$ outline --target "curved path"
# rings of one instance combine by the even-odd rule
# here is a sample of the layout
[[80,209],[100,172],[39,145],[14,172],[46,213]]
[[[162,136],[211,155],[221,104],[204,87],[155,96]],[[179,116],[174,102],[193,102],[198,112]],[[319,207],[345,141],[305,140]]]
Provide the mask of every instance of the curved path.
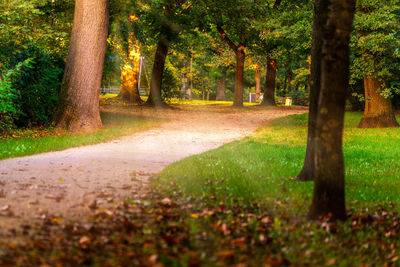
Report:
[[29,225],[36,219],[40,220],[52,218],[57,221],[62,221],[64,217],[70,220],[79,220],[92,209],[110,209],[128,197],[133,198],[145,193],[143,189],[149,177],[157,173],[171,163],[185,157],[219,147],[223,144],[249,135],[260,126],[275,118],[305,111],[297,109],[257,109],[245,111],[241,110],[237,111],[228,108],[222,109],[215,108],[211,110],[164,110],[138,109],[131,111],[140,115],[172,119],[157,128],[141,132],[106,143],[69,149],[62,151],[0,161],[0,238],[13,237],[16,231],[21,232],[19,225]]

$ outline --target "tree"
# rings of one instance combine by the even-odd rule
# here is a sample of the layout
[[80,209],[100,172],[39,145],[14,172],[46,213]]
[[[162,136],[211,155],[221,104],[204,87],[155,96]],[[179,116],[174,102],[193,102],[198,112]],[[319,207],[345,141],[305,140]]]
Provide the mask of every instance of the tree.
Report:
[[76,0],[75,5],[74,21],[72,30],[71,41],[67,62],[57,108],[53,121],[58,128],[66,128],[70,131],[74,132],[79,131],[90,131],[102,127],[99,110],[99,98],[104,58],[106,47],[106,42],[108,30],[109,17],[108,8],[109,4],[108,0]]
[[[111,11],[110,24],[110,30],[108,41],[109,46],[120,62],[120,93],[119,97],[121,97],[123,101],[133,104],[141,104],[143,101],[140,96],[139,89],[139,79],[141,50],[141,45],[135,35],[135,25],[139,19],[133,15],[129,15],[132,11],[127,2],[121,1],[122,2],[115,3]],[[105,72],[110,70],[109,69],[104,69],[103,74],[109,74]],[[112,71],[115,71],[111,68]]]
[[234,106],[239,107],[243,107],[243,85],[245,64],[246,54],[246,50],[258,40],[259,33],[257,29],[253,27],[249,27],[252,21],[258,21],[264,18],[265,10],[270,8],[265,3],[261,3],[258,1],[243,1],[233,0],[217,1],[205,0],[202,1],[207,14],[206,20],[213,25],[220,37],[229,47],[235,53],[236,63],[235,85],[234,94]]
[[151,43],[156,43],[157,48],[154,57],[153,65],[150,84],[150,94],[146,103],[147,105],[161,107],[167,105],[163,102],[162,95],[162,87],[164,70],[165,64],[171,44],[179,39],[182,32],[191,27],[191,21],[188,15],[192,8],[191,1],[183,0],[167,0],[157,1],[144,0],[136,2],[137,8],[136,15],[141,18],[138,22],[138,37],[142,44]]
[[[259,28],[261,41],[257,46],[252,46],[251,49],[256,55],[263,56],[263,61],[266,72],[266,77],[264,85],[264,98],[261,105],[270,106],[275,106],[275,91],[282,82],[279,76],[283,74],[285,79],[284,88],[287,88],[288,75],[293,73],[286,71],[292,68],[297,68],[304,65],[311,49],[311,24],[312,8],[311,1],[298,0],[288,1],[282,1],[276,0],[271,2],[272,8],[267,11],[267,19],[252,25],[254,27]],[[277,94],[291,94],[290,90],[281,91],[277,90]]]
[[268,59],[268,63],[266,65],[265,70],[265,74],[264,95],[263,100],[261,104],[261,105],[268,106],[276,106],[275,99],[275,95],[276,75],[277,69],[276,65],[276,61],[273,59]]
[[355,53],[353,76],[352,82],[355,83],[358,79],[363,80],[365,95],[365,108],[363,117],[358,128],[371,128],[398,127],[391,101],[392,96],[400,89],[399,83],[400,79],[396,74],[396,70],[400,69],[400,55],[398,51],[400,44],[400,19],[399,15],[400,9],[398,2],[394,0],[376,1],[359,0],[357,3],[357,11],[355,19],[354,28],[353,48]]
[[342,148],[342,142],[346,93],[349,82],[349,43],[355,9],[355,0],[316,0],[314,11],[313,44],[313,64],[312,71],[313,81],[318,80],[320,89],[315,137],[315,158],[315,164],[312,172],[315,180],[312,202],[309,213],[309,219],[317,219],[322,216],[327,216],[334,220],[346,218],[345,204],[344,163]]
[[302,181],[313,181],[315,176],[313,173],[315,166],[315,144],[317,124],[318,108],[318,104],[321,88],[321,67],[322,49],[323,41],[322,36],[324,29],[324,24],[327,20],[328,11],[326,6],[329,2],[325,0],[326,1],[315,1],[314,8],[314,19],[312,34],[311,68],[310,81],[309,113],[308,122],[308,128],[307,145],[305,159],[302,170],[296,179]]

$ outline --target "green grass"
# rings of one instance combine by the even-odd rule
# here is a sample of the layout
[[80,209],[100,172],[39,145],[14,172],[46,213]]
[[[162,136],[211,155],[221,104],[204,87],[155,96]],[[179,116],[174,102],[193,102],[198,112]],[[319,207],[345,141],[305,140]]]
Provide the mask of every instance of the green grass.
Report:
[[[288,179],[296,176],[302,168],[305,152],[307,115],[294,115],[288,117],[277,119],[265,127],[260,128],[255,135],[223,146],[218,149],[185,159],[169,166],[161,173],[155,184],[167,188],[171,183],[176,184],[185,195],[214,195],[220,200],[229,202],[235,199],[242,199],[246,202],[265,200],[272,201],[281,201],[296,214],[305,214],[310,204],[313,184],[309,182],[299,182]],[[344,154],[346,165],[346,199],[349,207],[358,208],[400,202],[400,129],[357,129],[356,127],[361,118],[361,113],[347,113],[346,117],[344,137]]]
[[72,134],[65,131],[50,128],[44,129],[30,129],[14,131],[10,136],[6,137],[0,138],[0,159],[3,159],[28,155],[51,151],[63,150],[68,148],[99,143],[107,141],[136,132],[148,129],[157,125],[162,121],[160,119],[156,119],[131,115],[107,112],[101,113],[104,128],[93,133],[79,134]]

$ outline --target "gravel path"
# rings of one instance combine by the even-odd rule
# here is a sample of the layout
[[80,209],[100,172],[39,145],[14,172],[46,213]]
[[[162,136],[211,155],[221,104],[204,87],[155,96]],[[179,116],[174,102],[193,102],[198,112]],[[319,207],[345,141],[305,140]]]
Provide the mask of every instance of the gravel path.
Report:
[[274,109],[266,110],[256,109],[248,111],[237,111],[230,109],[221,110],[215,108],[211,110],[165,110],[137,109],[132,112],[146,116],[166,118],[170,120],[159,127],[106,143],[69,149],[62,151],[0,161],[0,237],[5,238],[15,236],[15,231],[20,232],[20,225],[29,225],[35,220],[51,219],[59,221],[68,218],[68,220],[78,220],[86,215],[90,209],[106,210],[119,203],[127,197],[133,198],[146,193],[143,189],[149,178],[173,162],[188,156],[219,147],[223,144],[249,135],[260,126],[275,118],[305,111],[297,109]]

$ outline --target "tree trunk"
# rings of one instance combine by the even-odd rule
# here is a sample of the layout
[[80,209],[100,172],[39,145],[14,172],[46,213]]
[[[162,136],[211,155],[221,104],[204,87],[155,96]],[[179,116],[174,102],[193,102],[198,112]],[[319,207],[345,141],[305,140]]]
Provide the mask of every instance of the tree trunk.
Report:
[[226,82],[227,70],[225,67],[222,71],[221,77],[220,78],[218,82],[216,98],[216,101],[225,101],[226,99],[225,93],[226,89]]
[[391,100],[382,96],[378,91],[383,88],[382,82],[375,78],[371,77],[364,77],[365,103],[365,108],[363,117],[358,127],[361,128],[379,128],[400,127],[396,120],[394,112],[392,105]]
[[192,100],[193,83],[193,49],[191,49],[191,53],[190,68],[190,84],[189,88],[188,95],[189,100]]
[[109,17],[108,8],[109,3],[108,0],[75,0],[75,6],[74,21],[72,30],[70,47],[59,98],[58,105],[53,121],[57,128],[65,128],[69,131],[73,132],[82,131],[91,131],[102,127],[99,109],[99,98],[106,45],[106,40],[108,31]]
[[166,105],[162,100],[161,96],[162,82],[165,63],[168,52],[168,41],[165,39],[160,39],[157,44],[157,48],[154,60],[153,68],[151,76],[150,89],[150,94],[146,103],[148,105],[157,107],[161,107]]
[[312,172],[314,169],[315,143],[314,145],[317,118],[318,112],[318,104],[321,87],[321,62],[320,58],[322,57],[322,34],[324,27],[323,23],[327,20],[327,16],[328,10],[326,6],[327,4],[327,0],[321,1],[315,1],[314,8],[314,19],[312,35],[312,42],[310,78],[309,112],[307,145],[305,159],[303,167],[296,179],[302,181],[312,181],[315,179]]
[[243,78],[244,72],[245,56],[244,47],[243,45],[239,45],[239,47],[236,52],[236,58],[237,62],[235,79],[235,83],[234,100],[233,106],[238,107],[243,107]]
[[256,84],[255,88],[256,94],[256,100],[258,100],[260,96],[261,80],[261,67],[258,63],[255,71],[255,80]]
[[326,22],[322,23],[324,27],[318,36],[322,38],[322,51],[321,58],[314,58],[314,60],[321,60],[321,89],[319,101],[315,142],[315,161],[314,172],[315,182],[312,202],[309,213],[309,219],[317,219],[321,217],[328,217],[333,220],[342,219],[346,219],[345,200],[345,172],[342,148],[342,141],[346,95],[349,79],[349,43],[355,9],[355,0],[327,0],[328,4],[325,4],[326,0],[315,0],[328,9],[328,16]]
[[211,100],[210,99],[210,88],[208,88],[207,91],[207,101]]
[[266,66],[266,73],[265,77],[264,94],[263,101],[260,105],[267,106],[276,106],[275,99],[275,94],[276,74],[277,69],[276,66],[276,62],[273,58],[272,60],[267,60],[269,61]]
[[139,86],[140,59],[141,54],[140,53],[140,47],[138,41],[132,36],[129,41],[129,61],[121,69],[121,88],[120,95],[124,101],[134,104],[141,104],[143,101],[140,96],[139,90],[138,86]]

